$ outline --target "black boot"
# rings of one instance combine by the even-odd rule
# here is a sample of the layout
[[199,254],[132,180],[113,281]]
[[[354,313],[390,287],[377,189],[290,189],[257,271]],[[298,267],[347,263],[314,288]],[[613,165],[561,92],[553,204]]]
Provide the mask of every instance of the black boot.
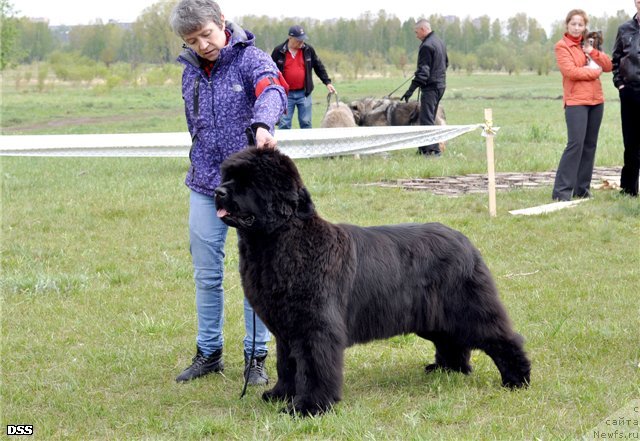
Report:
[[224,368],[222,357],[222,349],[217,350],[207,357],[203,355],[199,348],[198,348],[195,356],[193,357],[191,366],[185,369],[176,379],[177,382],[186,382],[213,372],[222,372]]
[[246,379],[248,375],[248,385],[264,385],[268,384],[268,378],[265,367],[265,362],[267,354],[256,357],[252,360],[251,365],[249,365],[250,359],[249,355],[245,354],[245,363],[244,374]]

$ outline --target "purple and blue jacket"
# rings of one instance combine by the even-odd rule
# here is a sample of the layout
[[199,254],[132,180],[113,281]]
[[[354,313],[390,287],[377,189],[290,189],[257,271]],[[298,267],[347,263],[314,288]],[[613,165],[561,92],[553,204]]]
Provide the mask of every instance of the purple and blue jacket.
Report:
[[[255,35],[228,21],[225,28],[230,32],[229,42],[220,52],[209,77],[201,66],[199,58],[193,50],[186,48],[177,60],[185,65],[182,77],[182,95],[185,105],[186,122],[193,142],[189,155],[191,163],[185,182],[190,189],[213,197],[215,188],[220,184],[220,166],[227,157],[247,146],[246,128],[259,126],[266,127],[273,135],[275,126],[286,108],[287,100],[285,89],[277,82],[279,71],[269,55],[254,46]],[[260,92],[256,98],[256,86]]]

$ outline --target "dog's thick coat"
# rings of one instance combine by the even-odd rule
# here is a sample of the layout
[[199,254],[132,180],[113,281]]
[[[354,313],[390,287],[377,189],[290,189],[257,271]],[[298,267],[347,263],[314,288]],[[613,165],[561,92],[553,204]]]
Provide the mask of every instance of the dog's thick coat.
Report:
[[352,127],[356,127],[354,116],[351,110],[347,104],[340,102],[330,103],[326,112],[321,122],[320,127],[325,128]]
[[[404,102],[398,99],[385,98],[379,99],[370,97],[350,102],[349,107],[353,114],[355,123],[360,126],[413,126],[420,125],[420,103],[417,101]],[[438,104],[435,121],[436,125],[446,125],[446,118],[443,106]],[[440,142],[439,147],[441,152],[446,151],[446,142]]]
[[522,337],[515,333],[500,300],[490,273],[479,252],[463,234],[438,223],[369,227],[330,223],[319,216],[292,160],[281,153],[251,148],[233,155],[222,166],[223,183],[215,190],[218,215],[224,222],[238,229],[241,279],[246,297],[277,340],[277,384],[263,395],[264,400],[279,399],[288,401],[288,411],[309,414],[321,413],[340,400],[343,380],[343,353],[347,346],[411,332],[434,342],[436,349],[435,363],[427,366],[426,370],[442,369],[470,373],[470,351],[476,348],[485,351],[494,361],[502,376],[502,385],[509,387],[526,387],[530,377],[530,364],[522,348]]

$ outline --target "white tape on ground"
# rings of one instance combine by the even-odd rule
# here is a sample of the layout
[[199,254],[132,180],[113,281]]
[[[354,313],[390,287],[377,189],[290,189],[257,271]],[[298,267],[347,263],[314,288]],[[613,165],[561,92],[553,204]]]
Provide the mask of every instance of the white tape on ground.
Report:
[[537,215],[550,213],[556,211],[575,206],[581,203],[588,201],[590,199],[578,199],[570,201],[562,201],[546,204],[544,205],[509,211],[510,214],[515,215]]

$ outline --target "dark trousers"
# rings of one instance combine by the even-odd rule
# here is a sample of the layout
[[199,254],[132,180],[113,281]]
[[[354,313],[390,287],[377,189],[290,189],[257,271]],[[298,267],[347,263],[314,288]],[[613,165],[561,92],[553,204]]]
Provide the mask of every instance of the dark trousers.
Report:
[[621,188],[623,192],[634,196],[638,196],[640,161],[640,89],[635,90],[628,86],[619,91],[621,107],[621,117],[624,147],[624,162],[621,174]]
[[603,115],[604,104],[592,105],[565,106],[565,114],[568,137],[567,145],[560,160],[555,179],[552,198],[564,201],[570,200],[572,196],[581,197],[588,196],[594,166],[598,135]]
[[[421,89],[420,106],[420,125],[435,125],[437,111],[438,105],[444,94],[445,88],[439,89]],[[440,149],[438,144],[433,144],[431,145],[419,147],[419,153],[424,154],[440,154]]]

